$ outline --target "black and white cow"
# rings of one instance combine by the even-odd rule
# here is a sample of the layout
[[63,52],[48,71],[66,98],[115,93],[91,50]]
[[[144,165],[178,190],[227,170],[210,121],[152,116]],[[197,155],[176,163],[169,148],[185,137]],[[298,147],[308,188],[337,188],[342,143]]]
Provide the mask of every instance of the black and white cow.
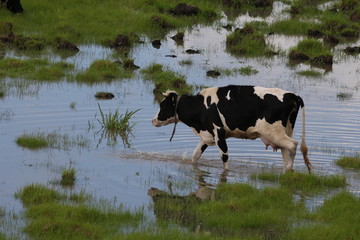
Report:
[[264,143],[266,147],[271,146],[274,150],[281,149],[283,161],[284,172],[292,170],[298,142],[292,138],[292,135],[298,112],[301,106],[303,118],[301,151],[306,165],[309,171],[311,170],[311,165],[307,155],[307,148],[305,142],[305,118],[304,103],[301,97],[291,92],[276,88],[267,88],[256,86],[241,86],[229,85],[231,86],[206,88],[196,95],[179,95],[173,91],[168,91],[163,94],[165,97],[160,104],[160,109],[158,113],[152,120],[152,124],[157,127],[164,126],[173,123],[182,122],[193,129],[196,135],[200,136],[200,141],[193,153],[191,161],[196,162],[208,146],[214,145],[218,145],[225,170],[228,169],[228,150],[226,138],[232,137],[246,139],[255,139],[260,138]]

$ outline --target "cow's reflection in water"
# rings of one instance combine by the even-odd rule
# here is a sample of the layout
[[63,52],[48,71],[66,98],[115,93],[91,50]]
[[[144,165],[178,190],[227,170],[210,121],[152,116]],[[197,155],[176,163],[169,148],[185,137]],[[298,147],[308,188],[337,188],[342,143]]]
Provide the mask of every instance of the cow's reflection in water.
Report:
[[169,191],[164,191],[153,187],[148,190],[148,195],[152,198],[154,205],[154,212],[157,218],[168,221],[168,220],[172,220],[178,223],[184,224],[193,228],[194,231],[199,231],[201,224],[195,222],[196,218],[193,212],[191,212],[191,208],[194,204],[198,204],[204,201],[211,201],[215,200],[216,187],[222,184],[227,182],[228,170],[224,170],[219,176],[217,184],[213,185],[206,182],[205,179],[210,176],[210,173],[206,171],[203,171],[196,167],[195,167],[195,178],[197,182],[197,190],[187,195],[180,196],[172,193],[172,187],[168,183]]

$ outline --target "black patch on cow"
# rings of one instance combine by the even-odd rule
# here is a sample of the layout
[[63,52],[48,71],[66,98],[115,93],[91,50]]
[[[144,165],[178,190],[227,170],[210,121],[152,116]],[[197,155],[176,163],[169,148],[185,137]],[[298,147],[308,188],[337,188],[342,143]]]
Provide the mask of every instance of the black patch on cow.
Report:
[[213,116],[215,112],[218,115],[215,104],[211,105],[208,110],[204,104],[204,97],[201,95],[190,96],[186,95],[182,95],[179,101],[178,106],[177,112],[180,120],[188,126],[194,128],[199,134],[201,130],[204,131],[209,131],[212,135],[214,130],[213,123],[214,121],[219,122],[220,116]]
[[211,104],[211,96],[208,96],[206,100],[207,104],[207,106],[208,108]]
[[161,121],[165,121],[170,118],[173,117],[175,117],[175,110],[176,106],[177,98],[178,95],[175,93],[170,93],[169,95],[165,97],[165,98],[160,104],[160,111],[158,114],[157,119]]
[[[265,118],[266,121],[271,124],[277,121],[281,120],[283,126],[285,127],[290,115],[290,119],[293,128],[295,123],[296,118],[299,107],[299,100],[298,96],[292,93],[286,93],[282,102],[275,95],[269,94],[265,94],[264,99],[262,99],[254,93],[254,86],[230,86],[218,88],[217,95],[219,99],[217,106],[221,114],[224,116],[226,123],[230,130],[235,130],[236,128],[242,131],[246,131],[250,127],[255,126],[257,120]],[[230,90],[230,101],[226,97]]]
[[207,144],[203,144],[201,148],[202,153],[207,149],[208,145]]

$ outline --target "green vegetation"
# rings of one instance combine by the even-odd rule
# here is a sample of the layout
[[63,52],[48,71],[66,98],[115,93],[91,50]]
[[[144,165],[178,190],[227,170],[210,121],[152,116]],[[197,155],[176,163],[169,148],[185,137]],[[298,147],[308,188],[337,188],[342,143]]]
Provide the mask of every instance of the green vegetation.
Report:
[[299,42],[297,46],[298,47],[293,48],[292,51],[296,51],[302,53],[306,55],[310,58],[314,58],[321,55],[330,56],[332,55],[329,48],[325,46],[324,45],[321,41],[314,39],[310,39],[312,38],[308,39],[305,39]]
[[174,90],[181,94],[187,93],[188,94],[193,91],[193,86],[187,84],[185,80],[185,76],[181,75],[170,70],[164,70],[164,67],[162,65],[154,63],[149,66],[145,69],[141,70],[145,78],[145,79],[153,81],[155,85],[155,87],[153,91],[155,95],[159,96],[167,90]]
[[258,72],[259,71],[255,69],[251,66],[245,66],[247,67],[242,67],[238,69],[234,69],[234,71],[240,73],[242,75],[248,76],[257,74]]
[[123,230],[124,231],[134,228],[138,225],[143,216],[141,212],[131,213],[120,207],[113,206],[109,204],[94,205],[75,202],[72,200],[79,198],[70,197],[42,185],[32,184],[21,189],[15,196],[20,199],[26,208],[25,215],[29,221],[24,230],[31,238],[36,239],[108,239],[117,235]]
[[358,213],[360,210],[360,199],[347,192],[342,192],[325,201],[323,206],[313,213],[308,215],[307,220],[311,223],[299,226],[289,233],[286,239],[303,240],[308,240],[312,239],[323,240],[352,239],[357,239],[360,234],[360,216]]
[[347,168],[351,168],[360,169],[360,155],[355,155],[357,156],[344,156],[336,160],[336,164],[339,166]]
[[308,30],[316,28],[320,25],[317,23],[306,21],[302,21],[298,19],[291,18],[291,19],[282,20],[280,21],[276,21],[270,25],[268,30],[271,32],[288,35],[307,35],[308,31]]
[[104,114],[99,104],[98,103],[98,107],[100,112],[101,120],[98,120],[104,130],[103,133],[105,133],[105,137],[112,139],[112,144],[110,145],[115,145],[117,142],[117,134],[118,136],[119,134],[123,141],[124,145],[128,146],[129,148],[130,144],[130,140],[129,138],[131,134],[132,136],[132,130],[135,124],[130,121],[134,114],[138,112],[141,109],[138,109],[133,111],[125,110],[127,111],[123,114],[120,113],[119,109],[117,109],[113,114],[110,110],[108,114]]
[[282,186],[293,190],[297,189],[306,192],[312,192],[321,191],[327,188],[338,188],[346,186],[346,181],[345,177],[341,175],[325,176],[319,176],[312,174],[308,174],[296,172],[290,172],[285,174],[267,173],[261,173],[252,175],[252,178],[262,180],[264,181],[277,182]]
[[46,148],[50,148],[67,150],[72,147],[83,148],[88,148],[90,143],[88,139],[85,139],[81,134],[71,138],[68,134],[59,134],[56,130],[49,133],[46,133],[42,131],[35,131],[31,133],[25,133],[21,136],[16,139],[16,144],[24,148],[27,148],[31,150],[36,150]]
[[337,98],[341,100],[346,100],[352,98],[352,94],[350,93],[340,92],[337,94]]
[[246,56],[253,57],[267,55],[273,55],[274,53],[267,45],[264,36],[260,33],[256,32],[256,31],[251,25],[246,25],[244,28],[235,30],[235,31],[227,36],[226,45],[226,50],[230,53],[236,56]]
[[53,81],[62,80],[73,68],[74,65],[62,62],[55,63],[51,63],[47,60],[41,59],[24,59],[26,60],[11,58],[2,58],[0,61],[0,77],[20,78],[36,80],[49,81]]
[[133,72],[125,69],[117,63],[112,62],[108,60],[98,60],[93,62],[90,66],[86,72],[80,73],[76,75],[76,79],[78,82],[90,84],[99,83],[105,81],[111,81],[117,79],[121,79],[130,78],[133,76]]
[[303,70],[305,71],[300,71],[296,72],[297,74],[302,76],[309,77],[317,78],[323,76],[321,75],[323,74],[318,71],[312,70]]
[[62,177],[60,183],[63,186],[68,187],[66,186],[73,187],[75,185],[76,177],[76,170],[73,168],[64,168],[62,172]]
[[183,28],[196,23],[206,23],[211,22],[217,17],[218,2],[187,0],[186,3],[199,8],[199,13],[195,15],[185,17],[172,14],[170,12],[179,2],[175,0],[158,0],[154,1],[142,0],[133,1],[121,0],[110,0],[99,4],[98,0],[79,1],[63,0],[65,1],[51,3],[44,0],[40,0],[36,2],[26,2],[22,3],[26,14],[20,15],[13,14],[3,8],[0,9],[0,23],[5,22],[12,23],[13,29],[15,36],[19,38],[18,43],[24,43],[23,39],[27,39],[34,45],[48,43],[55,45],[56,39],[65,39],[77,44],[82,43],[94,43],[110,45],[118,34],[135,35],[132,33],[143,34],[154,37],[164,36],[169,29],[174,28]]

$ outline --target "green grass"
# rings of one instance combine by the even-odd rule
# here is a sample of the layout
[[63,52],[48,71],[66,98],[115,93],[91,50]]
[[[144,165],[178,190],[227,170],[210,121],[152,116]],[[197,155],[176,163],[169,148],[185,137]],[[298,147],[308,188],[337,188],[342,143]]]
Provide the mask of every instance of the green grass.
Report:
[[360,199],[347,192],[342,192],[325,201],[323,206],[313,213],[307,216],[308,224],[300,225],[289,233],[290,234],[283,239],[300,240],[310,240],[314,239],[321,240],[354,239],[357,239],[360,234],[360,215],[358,214],[360,210]]
[[310,39],[305,39],[299,42],[297,46],[291,50],[294,50],[304,54],[311,58],[312,58],[323,55],[327,56],[332,55],[330,49],[324,45],[321,41],[314,39]]
[[33,239],[108,239],[117,235],[121,229],[128,230],[137,227],[144,215],[139,211],[132,213],[114,205],[105,204],[76,204],[66,195],[42,185],[36,184],[32,184],[21,189],[15,194],[16,198],[20,199],[26,208],[25,215],[28,220],[27,225],[22,230]]
[[93,62],[87,70],[81,73],[78,73],[75,78],[77,82],[89,84],[93,84],[100,83],[105,81],[110,82],[117,79],[121,79],[130,78],[133,76],[133,72],[125,69],[117,63],[112,62],[108,60],[98,60]]
[[353,95],[350,93],[343,92],[339,92],[338,94],[337,92],[337,98],[341,100],[346,100],[351,99]]
[[245,66],[247,67],[243,67],[238,69],[234,69],[234,71],[240,73],[242,75],[247,76],[254,75],[258,73],[258,70],[255,69],[251,66]]
[[73,69],[74,65],[63,62],[51,63],[47,60],[39,59],[26,59],[26,60],[11,58],[4,58],[0,60],[0,77],[21,78],[34,80],[49,81],[56,81],[64,79],[65,76],[68,76],[69,72]]
[[64,168],[62,171],[62,175],[61,179],[60,184],[65,187],[73,187],[75,185],[76,177],[76,170],[73,168]]
[[84,138],[81,134],[73,137],[67,134],[60,134],[55,130],[51,132],[47,133],[43,131],[38,130],[31,133],[25,133],[16,139],[16,143],[18,146],[32,150],[37,150],[45,148],[51,148],[58,149],[67,150],[73,147],[76,147],[80,149],[89,148],[90,142],[89,140]]
[[355,155],[357,156],[344,156],[336,160],[336,165],[343,167],[348,168],[360,169],[360,155]]
[[313,29],[319,28],[319,24],[317,23],[306,21],[302,21],[298,19],[293,18],[285,20],[277,21],[276,21],[269,26],[269,31],[272,32],[280,34],[291,35],[307,35],[308,31],[308,30]]
[[101,119],[98,121],[104,130],[103,132],[105,137],[110,139],[112,143],[111,145],[115,145],[117,142],[117,135],[121,136],[124,145],[130,147],[130,136],[132,136],[132,130],[135,125],[131,120],[134,114],[138,112],[140,109],[135,110],[131,111],[127,110],[122,115],[118,109],[114,112],[109,111],[108,115],[104,113],[99,104],[98,103],[98,107],[100,112]]
[[26,2],[22,3],[25,10],[24,15],[15,15],[3,8],[0,9],[0,22],[12,22],[15,35],[21,35],[42,40],[43,38],[47,42],[55,42],[56,38],[66,39],[77,44],[82,43],[95,43],[107,45],[114,40],[117,34],[126,34],[130,36],[131,33],[144,34],[155,37],[164,36],[169,29],[165,29],[150,20],[154,15],[162,17],[169,25],[179,28],[183,28],[199,22],[203,23],[207,23],[214,20],[217,15],[218,8],[218,2],[187,0],[186,3],[199,7],[201,11],[199,15],[191,17],[179,17],[173,16],[168,13],[169,9],[174,7],[179,3],[175,0],[159,0],[155,1],[141,0],[133,1],[119,0],[110,0],[99,4],[98,0],[77,1],[65,0],[61,2],[50,2],[43,0],[39,0],[36,2]]
[[261,173],[252,175],[252,178],[260,180],[274,182],[278,182],[282,186],[294,190],[300,190],[304,192],[313,192],[322,191],[328,188],[340,188],[346,186],[346,181],[345,177],[341,175],[325,176],[320,176],[312,174],[309,174],[294,172],[284,174],[270,173]]
[[318,72],[320,71],[310,70],[303,70],[305,71],[300,71],[296,72],[296,74],[307,77],[310,77],[317,78],[322,76],[322,73]]
[[141,71],[145,79],[153,81],[155,85],[155,87],[153,91],[155,95],[159,96],[167,90],[174,90],[181,94],[190,94],[193,90],[193,86],[187,84],[184,76],[178,73],[176,73],[170,70],[165,69],[162,65],[154,63],[149,66]]
[[237,30],[227,36],[226,45],[226,50],[230,53],[235,56],[241,56],[254,57],[258,56],[269,55],[272,51],[269,46],[267,46],[264,36],[260,33],[255,30],[252,26],[247,25],[242,29]]

